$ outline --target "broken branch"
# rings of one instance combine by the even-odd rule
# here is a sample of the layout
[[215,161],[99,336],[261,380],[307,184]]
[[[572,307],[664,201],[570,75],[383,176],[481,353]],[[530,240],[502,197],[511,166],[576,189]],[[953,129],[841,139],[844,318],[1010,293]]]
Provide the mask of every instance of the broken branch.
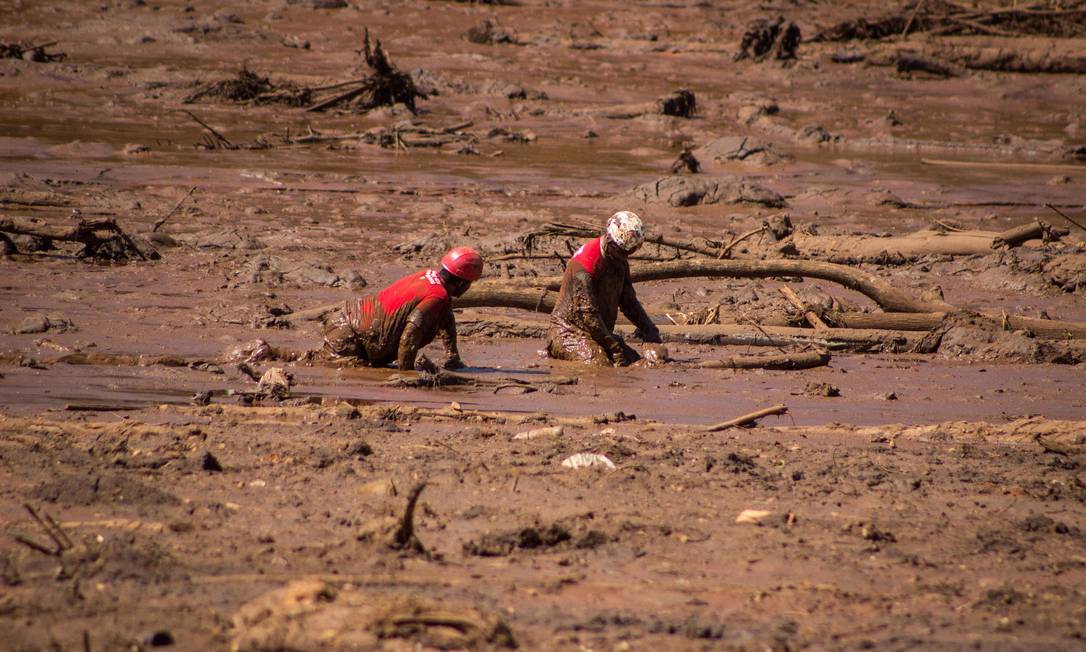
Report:
[[714,432],[745,425],[753,423],[762,418],[773,415],[782,415],[788,412],[787,406],[781,404],[766,408],[738,417],[709,426],[705,428],[705,432]]

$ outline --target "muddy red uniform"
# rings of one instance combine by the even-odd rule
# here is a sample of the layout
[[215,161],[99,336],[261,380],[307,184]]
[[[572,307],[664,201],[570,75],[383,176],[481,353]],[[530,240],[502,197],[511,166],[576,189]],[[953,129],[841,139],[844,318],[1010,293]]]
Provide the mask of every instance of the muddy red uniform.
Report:
[[416,272],[402,278],[378,293],[347,301],[344,309],[326,325],[324,336],[325,350],[335,357],[355,357],[375,365],[384,365],[396,359],[401,370],[413,369],[418,350],[430,343],[440,331],[449,359],[459,359],[456,341],[455,322],[451,307],[451,297],[442,282],[437,270],[430,269]]
[[604,364],[633,362],[639,358],[639,354],[612,333],[619,309],[638,328],[646,341],[659,341],[659,332],[637,299],[631,279],[627,260],[605,256],[601,237],[584,244],[574,255],[566,267],[555,309],[552,313],[549,334],[548,353],[555,358]]

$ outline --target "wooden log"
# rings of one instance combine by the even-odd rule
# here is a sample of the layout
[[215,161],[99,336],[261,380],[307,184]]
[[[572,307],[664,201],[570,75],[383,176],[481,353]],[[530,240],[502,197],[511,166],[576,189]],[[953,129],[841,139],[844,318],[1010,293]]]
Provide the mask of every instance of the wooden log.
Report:
[[1016,247],[1030,240],[1042,238],[1052,227],[1042,222],[1034,221],[1001,232],[972,230],[949,232],[934,230],[924,230],[902,236],[882,238],[867,236],[811,236],[798,233],[792,238],[796,248],[806,256],[832,260],[839,263],[887,258],[899,258],[902,262],[926,255],[982,255],[991,254],[1001,247]]
[[[948,313],[890,313],[835,313],[828,316],[831,321],[839,327],[860,329],[887,329],[905,331],[929,331],[940,326]],[[1001,313],[985,312],[979,314],[1004,324],[1008,330],[1027,330],[1040,337],[1051,339],[1086,339],[1086,323],[1080,322],[1061,321],[1009,315],[1005,316]]]
[[[666,342],[751,346],[812,345],[832,351],[866,352],[871,351],[906,352],[911,351],[921,342],[924,334],[919,332],[840,328],[814,329],[766,326],[725,324],[706,325],[660,326],[661,339]],[[625,337],[632,337],[633,327],[619,326],[614,331]]]
[[707,360],[700,362],[698,366],[704,368],[790,370],[799,370],[812,368],[827,365],[831,357],[828,352],[811,351],[807,352],[748,356],[735,356],[719,360]]

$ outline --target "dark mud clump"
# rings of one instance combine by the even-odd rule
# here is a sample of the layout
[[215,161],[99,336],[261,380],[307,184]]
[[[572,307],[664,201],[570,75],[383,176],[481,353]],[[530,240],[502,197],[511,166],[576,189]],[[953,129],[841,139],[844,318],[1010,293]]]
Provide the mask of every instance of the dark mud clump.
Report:
[[114,474],[92,474],[84,476],[64,475],[45,481],[30,494],[36,499],[68,506],[83,506],[101,503],[122,503],[152,505],[175,505],[180,503],[179,499],[172,494],[123,476]]
[[0,59],[19,59],[39,63],[49,63],[62,61],[66,59],[67,55],[61,52],[49,52],[45,49],[55,44],[51,43],[39,45],[24,45],[17,43],[0,43]]
[[696,113],[696,98],[694,92],[684,88],[677,90],[673,93],[658,100],[660,114],[678,117],[689,118],[693,117]]
[[1076,364],[1086,359],[1086,350],[1072,342],[1038,339],[1030,332],[1022,330],[1007,331],[997,320],[982,316],[965,313],[947,318],[938,346],[938,351],[945,356],[997,361],[1029,363]]
[[781,15],[773,19],[759,19],[750,23],[742,38],[740,49],[734,57],[734,61],[749,59],[758,62],[771,58],[780,61],[795,60],[797,49],[802,39],[801,30],[794,22],[788,21]]
[[312,90],[289,82],[274,83],[268,78],[243,68],[237,74],[234,78],[222,80],[203,86],[183,99],[184,104],[208,99],[228,102],[262,104],[282,104],[295,107],[309,105],[312,101]]
[[704,204],[727,203],[731,204],[742,203],[758,204],[773,208],[783,208],[786,204],[784,198],[776,192],[754,184],[741,181],[729,181],[718,179],[683,176],[661,177],[655,181],[635,187],[631,192],[634,198],[650,203],[666,203],[675,207],[683,207]]
[[498,25],[496,21],[490,19],[486,19],[480,24],[469,28],[465,34],[465,38],[472,43],[488,45],[495,44],[517,44],[517,35],[515,31]]

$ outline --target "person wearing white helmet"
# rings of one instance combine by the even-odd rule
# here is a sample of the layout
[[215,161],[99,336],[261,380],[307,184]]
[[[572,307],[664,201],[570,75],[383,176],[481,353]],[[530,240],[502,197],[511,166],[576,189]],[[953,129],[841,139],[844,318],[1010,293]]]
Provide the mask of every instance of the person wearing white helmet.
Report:
[[641,219],[632,212],[619,210],[610,217],[603,235],[584,244],[575,253],[566,267],[549,330],[548,354],[553,358],[606,365],[625,366],[638,360],[641,355],[612,332],[619,309],[636,327],[635,335],[647,342],[660,342],[659,330],[651,320],[638,300],[630,276],[628,259],[644,242],[644,227]]

